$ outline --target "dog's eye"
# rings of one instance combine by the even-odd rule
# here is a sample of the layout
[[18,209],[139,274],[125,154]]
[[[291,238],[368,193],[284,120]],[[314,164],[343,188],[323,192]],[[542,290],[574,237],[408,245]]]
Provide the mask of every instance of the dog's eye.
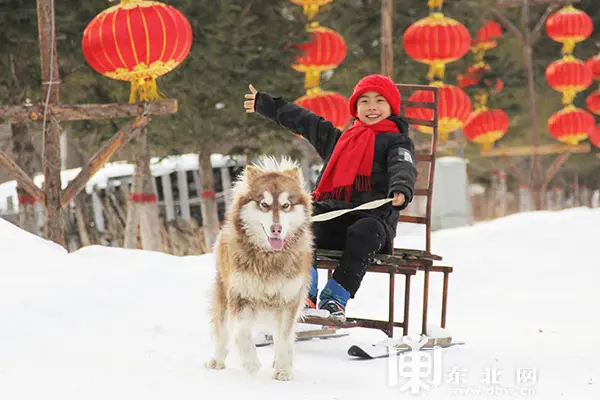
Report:
[[285,210],[290,208],[290,204],[289,203],[285,203],[281,206],[283,207],[281,208]]
[[260,203],[260,205],[261,207],[266,209],[267,208],[270,206],[265,202],[264,201]]

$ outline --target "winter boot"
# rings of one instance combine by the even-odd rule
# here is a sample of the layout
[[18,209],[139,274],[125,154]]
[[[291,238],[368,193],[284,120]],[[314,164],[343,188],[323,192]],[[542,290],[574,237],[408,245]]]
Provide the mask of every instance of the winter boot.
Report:
[[350,297],[350,293],[336,281],[332,277],[327,283],[320,296],[319,308],[329,311],[330,317],[341,322],[346,322],[345,307]]
[[309,289],[308,295],[305,306],[306,308],[315,309],[317,308],[318,284],[318,272],[315,267],[311,267],[311,283]]

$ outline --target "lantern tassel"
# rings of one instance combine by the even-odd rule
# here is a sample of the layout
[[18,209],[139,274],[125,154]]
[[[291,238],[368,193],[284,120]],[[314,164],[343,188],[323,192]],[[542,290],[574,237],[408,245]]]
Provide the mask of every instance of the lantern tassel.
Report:
[[480,110],[482,111],[486,109],[487,109],[488,94],[485,91],[481,90],[475,94],[474,99],[476,103],[476,110]]
[[565,143],[570,146],[574,146],[578,145],[580,140],[579,139],[576,135],[569,135],[564,139],[564,143]]
[[574,101],[577,94],[577,91],[574,89],[568,89],[563,92],[562,103],[567,106],[573,104]]
[[433,61],[430,65],[430,67],[427,75],[427,79],[431,81],[432,80],[433,80],[437,77],[441,80],[445,79],[444,78],[445,72],[445,65],[443,62],[437,61]]
[[130,100],[129,99],[130,104],[134,104],[139,101],[142,102],[148,102],[165,98],[165,96],[161,93],[158,90],[155,77],[148,79],[140,79],[132,81],[131,85]]
[[444,1],[445,0],[428,0],[428,6],[430,9],[437,8],[439,9],[442,8]]
[[305,4],[303,8],[303,12],[306,16],[309,21],[313,20],[316,15],[317,15],[319,8],[319,6],[315,4]]
[[317,70],[310,70],[305,73],[305,88],[308,92],[310,90],[318,87],[320,82],[320,72]]
[[438,130],[438,136],[440,143],[446,143],[448,139],[449,134],[450,133],[444,130]]
[[576,45],[576,41],[572,39],[566,39],[564,43],[563,44],[562,53],[565,55],[569,55],[573,54]]
[[481,145],[481,152],[488,152],[493,148],[494,142],[489,140],[484,142]]

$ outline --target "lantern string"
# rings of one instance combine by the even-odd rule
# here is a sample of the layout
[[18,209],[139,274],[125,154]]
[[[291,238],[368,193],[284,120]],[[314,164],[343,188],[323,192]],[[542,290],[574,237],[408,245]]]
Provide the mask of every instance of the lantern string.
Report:
[[45,139],[46,131],[47,113],[49,105],[51,91],[52,89],[52,84],[57,82],[53,82],[53,64],[54,60],[55,38],[55,13],[54,0],[51,0],[50,4],[51,12],[51,33],[52,31],[50,49],[49,72],[48,87],[45,101],[44,105],[44,109],[42,127],[42,144],[41,148],[42,158],[42,166],[45,162]]

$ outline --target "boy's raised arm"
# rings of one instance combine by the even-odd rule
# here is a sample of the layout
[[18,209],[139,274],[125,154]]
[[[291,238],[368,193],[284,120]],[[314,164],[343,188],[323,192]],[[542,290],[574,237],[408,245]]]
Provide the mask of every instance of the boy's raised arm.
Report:
[[389,193],[389,197],[393,197],[394,192],[404,194],[405,200],[404,204],[396,207],[401,210],[407,207],[412,200],[413,195],[416,182],[417,173],[415,160],[414,145],[412,141],[407,134],[403,133],[396,136],[395,140],[389,148],[388,154]]
[[280,97],[274,97],[264,92],[259,92],[251,85],[249,85],[251,93],[246,95],[244,105],[246,112],[255,112],[263,116],[272,120],[281,126],[308,139],[323,159],[326,159],[332,151],[341,133],[331,122],[304,108],[288,101]]

